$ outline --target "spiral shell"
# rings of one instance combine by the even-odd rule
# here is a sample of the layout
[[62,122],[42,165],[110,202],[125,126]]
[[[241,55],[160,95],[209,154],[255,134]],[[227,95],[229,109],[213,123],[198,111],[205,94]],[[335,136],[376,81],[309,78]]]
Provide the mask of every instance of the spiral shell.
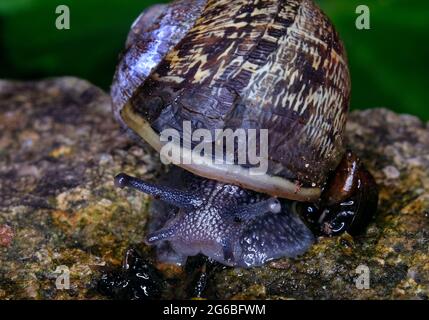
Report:
[[159,133],[166,128],[181,129],[180,122],[190,121],[193,128],[220,129],[229,128],[268,129],[268,172],[263,176],[248,175],[248,167],[236,164],[234,172],[217,165],[180,165],[196,174],[273,195],[298,200],[314,200],[318,198],[328,173],[338,165],[344,152],[343,135],[348,111],[350,91],[350,79],[345,49],[330,21],[311,0],[180,0],[168,5],[153,7],[141,15],[132,27],[125,50],[116,72],[112,88],[112,98],[116,117],[154,147],[160,150]]

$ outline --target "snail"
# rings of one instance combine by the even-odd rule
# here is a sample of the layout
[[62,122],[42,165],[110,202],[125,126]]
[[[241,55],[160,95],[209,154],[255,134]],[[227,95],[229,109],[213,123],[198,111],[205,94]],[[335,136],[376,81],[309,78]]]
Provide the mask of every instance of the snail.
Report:
[[114,77],[111,92],[114,115],[122,126],[148,143],[159,153],[165,144],[160,137],[163,130],[176,129],[183,143],[185,133],[182,124],[187,121],[193,130],[243,129],[268,130],[268,142],[256,144],[259,151],[267,147],[267,170],[262,174],[251,174],[252,163],[238,163],[236,151],[224,150],[223,158],[233,159],[226,166],[215,162],[211,153],[201,162],[186,161],[196,143],[176,145],[183,159],[159,185],[120,173],[114,178],[118,187],[132,187],[155,197],[151,211],[152,216],[151,229],[145,242],[157,246],[160,259],[169,262],[184,263],[186,257],[200,253],[228,266],[249,267],[262,265],[268,261],[282,257],[295,257],[305,253],[319,235],[332,236],[346,231],[353,235],[362,232],[376,211],[379,196],[375,180],[355,154],[345,148],[343,137],[349,106],[351,84],[345,49],[329,18],[310,0],[177,0],[169,4],[153,6],[145,10],[132,25]]

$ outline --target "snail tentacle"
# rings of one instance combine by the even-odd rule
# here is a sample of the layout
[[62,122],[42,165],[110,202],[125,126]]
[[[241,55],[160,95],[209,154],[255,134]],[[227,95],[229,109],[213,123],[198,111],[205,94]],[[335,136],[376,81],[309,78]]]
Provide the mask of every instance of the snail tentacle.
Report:
[[127,175],[123,173],[119,173],[115,178],[115,185],[121,188],[128,187],[132,188],[153,196],[170,204],[182,208],[193,207],[197,207],[203,203],[203,199],[194,194],[190,192],[186,192],[176,189],[164,186],[159,186],[131,176]]
[[232,211],[228,212],[229,217],[233,218],[236,221],[247,221],[263,215],[267,213],[280,213],[282,209],[280,201],[272,197],[272,198],[254,203],[234,208]]
[[160,241],[172,239],[170,238],[173,237],[176,231],[175,232],[174,224],[173,226],[165,228],[163,228],[154,232],[150,234],[146,237],[146,242],[149,244],[153,244]]

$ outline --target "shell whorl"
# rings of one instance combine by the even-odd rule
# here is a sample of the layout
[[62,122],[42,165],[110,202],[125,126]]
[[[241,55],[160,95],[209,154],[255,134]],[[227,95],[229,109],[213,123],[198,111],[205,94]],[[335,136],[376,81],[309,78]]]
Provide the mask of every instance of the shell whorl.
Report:
[[[114,82],[112,94],[115,105],[129,104],[135,115],[150,123],[156,132],[169,127],[173,127],[185,120],[189,120],[195,128],[249,128],[269,130],[269,175],[299,182],[305,186],[321,188],[329,171],[336,167],[343,153],[342,137],[347,117],[350,91],[350,79],[344,47],[329,20],[311,0],[211,0],[198,2],[199,6],[193,12],[191,21],[179,32],[175,42],[165,40],[168,44],[158,60],[130,85],[125,84],[126,79]],[[121,69],[127,59],[133,60],[132,54],[125,53],[117,72],[117,80],[127,71]],[[115,88],[123,88],[122,101],[115,103]],[[116,107],[118,117],[122,122],[121,107]],[[220,181],[224,178],[213,176]],[[152,42],[144,40],[145,45]]]
[[177,0],[168,5],[155,5],[145,10],[133,23],[129,32],[125,46],[115,73],[111,89],[111,94],[114,114],[119,121],[124,125],[122,118],[119,113],[127,102],[158,66],[169,52],[180,42],[193,25],[195,21],[200,15],[206,3],[206,0]]

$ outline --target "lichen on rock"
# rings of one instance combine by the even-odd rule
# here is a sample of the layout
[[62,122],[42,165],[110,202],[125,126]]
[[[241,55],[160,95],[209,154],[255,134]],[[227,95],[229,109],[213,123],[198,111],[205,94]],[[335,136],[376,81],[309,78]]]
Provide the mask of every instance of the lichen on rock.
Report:
[[[150,200],[146,195],[130,190],[121,190],[114,187],[112,178],[120,171],[148,179],[160,174],[161,170],[157,156],[148,148],[121,131],[111,114],[110,99],[106,93],[83,80],[67,77],[34,82],[0,81],[0,299],[26,298],[35,299],[105,299],[95,288],[103,267],[119,266],[128,246],[137,247],[150,261],[155,262],[151,250],[143,242],[147,220],[147,208]],[[346,234],[340,237],[322,238],[304,255],[296,259],[279,259],[259,268],[246,269],[218,268],[207,282],[206,297],[228,299],[266,298],[275,299],[427,299],[429,295],[429,125],[410,115],[398,115],[384,108],[351,112],[346,134],[348,144],[362,159],[376,179],[380,190],[380,202],[377,216],[364,235],[353,238]],[[160,264],[154,264],[170,283],[186,279],[185,270]],[[56,288],[57,270],[59,266],[66,266],[70,273],[70,289],[63,290]],[[357,287],[359,266],[364,266],[370,273],[369,289]],[[167,284],[162,297],[190,297]]]

